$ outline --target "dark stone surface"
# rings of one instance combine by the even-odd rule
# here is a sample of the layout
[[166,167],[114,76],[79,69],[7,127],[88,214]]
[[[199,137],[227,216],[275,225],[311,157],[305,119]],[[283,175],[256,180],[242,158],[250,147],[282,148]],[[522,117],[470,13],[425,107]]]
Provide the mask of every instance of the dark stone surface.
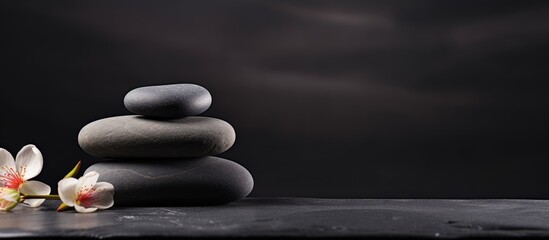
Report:
[[127,93],[124,99],[124,104],[129,111],[136,114],[158,118],[178,118],[188,116],[198,115],[204,112],[210,107],[212,100],[211,94],[204,87],[194,84],[172,84],[168,85],[148,86],[135,89]]
[[234,162],[220,158],[208,156],[204,158],[180,160],[160,160],[156,159],[133,162],[112,161],[94,164],[85,171],[95,171],[100,173],[99,181],[105,181],[113,184],[115,188],[114,200],[117,206],[179,206],[223,204],[239,200],[247,196],[253,190],[253,179],[250,173],[242,166]]
[[123,158],[127,159],[140,158],[177,158],[198,157],[222,153],[232,146],[236,136],[233,127],[228,123],[222,120],[208,117],[189,117],[178,119],[160,120],[150,119],[135,115],[126,115],[101,119],[88,124],[81,129],[78,137],[78,141],[82,149],[91,155],[104,158]]
[[77,214],[72,211],[58,213],[54,211],[57,203],[50,202],[39,210],[20,207],[14,209],[12,213],[3,213],[0,219],[0,237],[81,237],[100,238],[150,236],[177,237],[296,237],[406,237],[427,238],[504,237],[549,237],[549,201],[543,200],[388,200],[346,199],[254,198],[220,206],[201,207],[139,208],[114,208],[89,214]]

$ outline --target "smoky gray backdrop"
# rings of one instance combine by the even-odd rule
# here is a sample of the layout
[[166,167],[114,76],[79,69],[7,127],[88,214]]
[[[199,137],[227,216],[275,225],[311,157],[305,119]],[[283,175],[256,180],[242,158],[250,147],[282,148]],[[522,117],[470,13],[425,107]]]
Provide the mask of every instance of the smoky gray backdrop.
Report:
[[77,136],[81,127],[96,119],[129,113],[123,106],[123,96],[132,89],[141,86],[174,83],[195,83],[206,87],[213,96],[213,105],[204,115],[223,119],[232,124],[237,132],[236,144],[221,156],[245,166],[254,175],[255,187],[251,196],[284,196],[362,198],[549,198],[548,98],[549,62],[549,1],[246,1],[72,1],[1,1],[0,146],[15,154],[26,143],[35,143],[45,157],[45,166],[38,178],[53,186],[81,159],[85,168],[99,160],[84,153],[78,146]]

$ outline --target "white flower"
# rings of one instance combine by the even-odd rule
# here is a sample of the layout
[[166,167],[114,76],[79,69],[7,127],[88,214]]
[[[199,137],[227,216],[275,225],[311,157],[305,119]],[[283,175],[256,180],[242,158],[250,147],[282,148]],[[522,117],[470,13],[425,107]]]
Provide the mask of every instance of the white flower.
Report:
[[84,213],[96,211],[98,209],[104,209],[112,207],[114,203],[113,197],[114,193],[114,187],[112,184],[105,182],[97,182],[99,175],[96,171],[91,171],[78,179],[72,178],[65,178],[58,182],[58,192],[60,197],[64,204],[75,207],[76,211]]
[[[39,181],[27,181],[36,176],[41,172],[43,165],[43,157],[40,151],[34,145],[30,144],[23,147],[18,153],[15,162],[11,153],[0,147],[0,186],[6,188],[18,191],[23,194],[38,195],[49,195],[52,189],[46,184]],[[46,199],[27,199],[22,203],[24,203],[32,207],[36,207],[43,203]]]
[[1,189],[0,187],[0,210],[5,211],[9,211],[18,205],[20,198],[20,193],[16,190],[9,188],[2,187]]

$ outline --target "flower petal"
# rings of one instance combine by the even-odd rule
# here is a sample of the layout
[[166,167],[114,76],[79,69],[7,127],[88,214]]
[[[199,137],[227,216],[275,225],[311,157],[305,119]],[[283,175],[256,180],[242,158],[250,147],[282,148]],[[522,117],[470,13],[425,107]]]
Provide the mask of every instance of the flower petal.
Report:
[[78,182],[78,180],[74,178],[67,178],[60,180],[58,183],[58,193],[63,203],[67,205],[72,207],[73,206],[77,196],[76,193],[76,186]]
[[79,205],[74,205],[76,211],[82,213],[88,213],[93,212],[97,210],[98,209],[93,207],[91,208],[86,208]]
[[40,151],[34,145],[30,144],[23,147],[17,154],[15,163],[17,167],[17,170],[23,179],[27,180],[32,178],[36,176],[41,172],[43,165],[43,157]]
[[14,208],[18,205],[20,199],[20,195],[18,191],[11,188],[6,188],[2,187],[4,188],[0,188],[0,210],[5,211],[9,211]]
[[97,182],[99,175],[97,172],[93,171],[87,173],[78,179],[78,182],[76,186],[76,192],[79,193],[85,193],[89,191],[94,187]]
[[10,168],[14,170],[15,170],[16,167],[15,164],[13,157],[8,151],[2,148],[0,148],[0,178],[6,174],[7,174]]
[[10,211],[18,205],[18,202],[10,201],[2,199],[0,199],[0,210],[5,211]]
[[[21,186],[19,189],[20,192],[24,194],[41,195],[46,195],[50,194],[51,190],[50,186],[46,184],[39,181],[25,181]],[[27,199],[22,203],[26,204],[31,207],[37,207],[42,204],[45,200],[46,199]]]
[[94,187],[95,190],[92,195],[93,201],[91,206],[94,207],[101,209],[104,209],[112,207],[114,203],[113,197],[114,193],[114,187],[111,183],[105,182],[98,182]]
[[16,190],[10,188],[6,188],[2,187],[1,189],[0,187],[0,199],[1,199],[13,202],[18,202],[20,198],[20,193]]

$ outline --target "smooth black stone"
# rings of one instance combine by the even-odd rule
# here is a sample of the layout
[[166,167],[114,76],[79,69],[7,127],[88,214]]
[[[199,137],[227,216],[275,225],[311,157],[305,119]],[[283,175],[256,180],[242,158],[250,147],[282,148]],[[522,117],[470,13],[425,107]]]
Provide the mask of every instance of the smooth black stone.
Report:
[[220,158],[210,156],[196,159],[178,160],[162,160],[154,159],[135,162],[128,162],[112,161],[94,164],[85,171],[95,171],[100,174],[99,181],[105,181],[114,185],[115,189],[114,199],[116,206],[180,206],[224,204],[242,199],[248,195],[253,189],[253,179],[250,173],[242,166],[234,162]]
[[127,115],[101,119],[88,124],[82,128],[78,136],[78,141],[81,148],[89,154],[100,158],[125,159],[132,160],[142,158],[188,158],[219,154],[229,149],[234,143],[236,136],[233,127],[228,123],[219,119],[195,116],[178,119],[162,120],[151,119],[135,115]]
[[188,116],[198,115],[204,112],[210,107],[212,100],[211,94],[204,87],[194,84],[172,84],[166,85],[149,86],[137,88],[127,93],[124,99],[124,104],[129,111],[136,114],[157,118],[178,118]]
[[549,201],[545,200],[432,200],[336,199],[270,198],[250,198],[226,205],[203,207],[162,207],[122,208],[116,207],[87,214],[76,214],[73,210],[59,213],[55,212],[59,201],[47,201],[39,210],[17,206],[11,213],[0,214],[0,237],[85,237],[102,239],[117,237],[158,237],[185,238],[218,237],[329,237],[392,238],[396,237],[442,239],[483,238],[549,237]]

